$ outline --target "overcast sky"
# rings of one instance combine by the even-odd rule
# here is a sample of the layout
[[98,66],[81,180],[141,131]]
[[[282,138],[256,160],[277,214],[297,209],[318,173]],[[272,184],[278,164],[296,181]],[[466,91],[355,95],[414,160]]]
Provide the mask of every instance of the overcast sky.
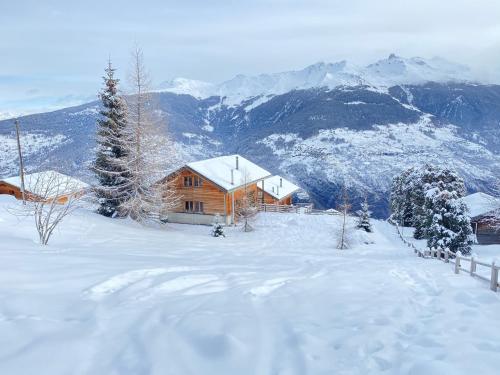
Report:
[[403,56],[442,57],[471,66],[482,80],[497,81],[500,69],[500,0],[284,0],[183,0],[179,1],[157,0],[116,1],[26,0],[0,0],[0,112],[41,109],[94,98],[101,85],[101,76],[109,55],[122,75],[128,70],[129,52],[136,43],[141,46],[154,82],[158,83],[179,76],[216,82],[228,79],[238,73],[253,74],[302,68],[318,61],[332,62],[345,59],[361,65],[385,57],[392,52]]

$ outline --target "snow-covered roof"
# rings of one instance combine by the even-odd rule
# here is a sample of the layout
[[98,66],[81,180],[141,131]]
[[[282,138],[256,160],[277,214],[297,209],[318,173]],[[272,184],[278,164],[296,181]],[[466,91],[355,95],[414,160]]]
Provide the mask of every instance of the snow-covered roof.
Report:
[[[269,177],[270,173],[247,159],[239,155],[229,155],[188,163],[186,166],[228,191],[235,189],[248,183]],[[230,179],[233,174],[233,180]]]
[[[24,175],[25,191],[44,197],[56,197],[81,191],[87,189],[89,185],[77,179],[52,170]],[[21,179],[19,175],[0,180],[4,182],[16,187],[21,188]]]
[[258,187],[275,198],[280,200],[301,189],[298,186],[287,180],[278,175],[269,177],[258,183]]
[[468,207],[469,211],[471,217],[476,217],[488,213],[492,211],[500,208],[500,199],[487,194],[482,192],[478,192],[465,196],[467,197],[462,198]]

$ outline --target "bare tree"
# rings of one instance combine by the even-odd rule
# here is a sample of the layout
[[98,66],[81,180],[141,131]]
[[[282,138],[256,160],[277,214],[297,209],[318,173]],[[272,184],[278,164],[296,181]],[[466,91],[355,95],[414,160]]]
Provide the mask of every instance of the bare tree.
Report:
[[120,209],[133,219],[142,222],[150,220],[157,221],[161,219],[165,212],[176,206],[178,201],[173,182],[168,181],[157,183],[177,162],[175,148],[164,128],[163,133],[160,124],[162,120],[153,109],[150,91],[150,79],[143,62],[143,52],[137,47],[132,54],[132,66],[129,78],[129,83],[131,87],[131,94],[126,98],[127,108],[125,155],[123,161],[126,171],[125,176],[128,194]]
[[341,214],[341,225],[338,231],[338,237],[337,248],[341,250],[350,248],[350,228],[348,220],[348,216],[351,208],[349,201],[348,191],[345,185],[342,187],[341,200],[338,206],[338,210]]
[[20,207],[14,207],[10,209],[10,212],[18,216],[22,216],[33,217],[38,235],[40,244],[47,245],[54,231],[59,224],[78,207],[79,207],[83,197],[85,187],[80,183],[72,178],[53,171],[47,171],[26,176],[26,188],[29,193],[26,194],[26,204]]
[[244,185],[244,189],[243,196],[237,202],[237,208],[236,212],[239,219],[243,221],[243,228],[242,226],[244,232],[249,232],[253,230],[251,223],[252,219],[257,215],[258,209],[256,203],[255,191],[250,188],[250,178],[249,174],[246,170],[242,170],[242,184]]

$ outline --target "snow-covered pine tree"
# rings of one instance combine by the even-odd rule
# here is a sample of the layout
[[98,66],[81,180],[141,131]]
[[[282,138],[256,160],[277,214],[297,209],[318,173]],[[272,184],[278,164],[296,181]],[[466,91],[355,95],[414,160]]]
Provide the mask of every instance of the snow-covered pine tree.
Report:
[[415,182],[416,172],[415,168],[411,167],[404,171],[399,175],[394,178],[391,190],[390,202],[391,210],[391,219],[402,226],[414,226],[413,213],[412,190]]
[[425,165],[414,172],[409,180],[408,189],[410,192],[410,197],[412,217],[413,226],[415,230],[413,235],[415,239],[422,239],[426,237],[426,215],[424,207],[426,187],[424,181],[426,175],[433,167]]
[[99,94],[103,108],[100,113],[101,115],[97,122],[97,149],[96,156],[91,168],[95,175],[98,183],[93,189],[99,204],[98,213],[108,217],[121,216],[118,208],[125,200],[127,196],[126,175],[126,169],[123,164],[123,159],[126,155],[126,149],[124,143],[124,129],[126,126],[126,105],[118,90],[119,80],[114,77],[115,71],[110,60],[108,66],[105,70],[104,83],[104,88]]
[[401,226],[402,222],[402,206],[403,202],[402,187],[402,175],[398,175],[393,178],[391,187],[390,196],[390,203],[391,214],[390,219],[394,222]]
[[372,229],[370,221],[371,212],[369,209],[368,199],[366,195],[363,202],[361,205],[361,210],[358,221],[357,228],[365,230],[367,232],[372,232]]
[[166,130],[162,132],[159,125],[160,120],[156,115],[152,107],[150,93],[150,81],[143,62],[143,52],[138,47],[132,53],[132,69],[129,79],[132,90],[126,101],[127,105],[126,140],[125,144],[126,154],[124,166],[127,171],[126,185],[128,194],[126,201],[119,207],[133,219],[142,222],[153,220],[162,222],[165,216],[171,208],[176,206],[179,201],[172,181],[165,179],[161,180],[168,171],[172,170],[177,163],[175,149],[169,137],[165,134]]
[[425,208],[427,215],[427,220],[428,226],[426,230],[428,237],[428,247],[443,250],[448,249],[455,253],[458,251],[465,255],[470,255],[472,242],[472,229],[466,204],[460,198],[459,193],[455,190],[449,191],[445,182],[438,182],[435,187],[427,191]]
[[428,199],[429,194],[437,188],[442,191],[454,192],[457,198],[462,198],[466,193],[465,185],[463,180],[456,172],[446,168],[429,165],[425,165],[420,174],[420,184],[414,191],[414,195],[418,197],[414,199],[415,208],[414,213],[416,219],[415,232],[414,236],[419,239],[428,238],[432,235],[427,232],[431,225],[433,218],[432,200]]

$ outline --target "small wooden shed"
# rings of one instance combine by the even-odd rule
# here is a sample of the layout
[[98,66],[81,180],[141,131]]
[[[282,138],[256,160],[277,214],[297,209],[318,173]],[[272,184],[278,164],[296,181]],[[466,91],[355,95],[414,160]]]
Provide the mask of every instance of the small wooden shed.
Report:
[[500,199],[485,193],[479,192],[468,195],[463,198],[469,209],[469,213],[471,217],[471,224],[478,244],[486,245],[493,244],[500,244]]

